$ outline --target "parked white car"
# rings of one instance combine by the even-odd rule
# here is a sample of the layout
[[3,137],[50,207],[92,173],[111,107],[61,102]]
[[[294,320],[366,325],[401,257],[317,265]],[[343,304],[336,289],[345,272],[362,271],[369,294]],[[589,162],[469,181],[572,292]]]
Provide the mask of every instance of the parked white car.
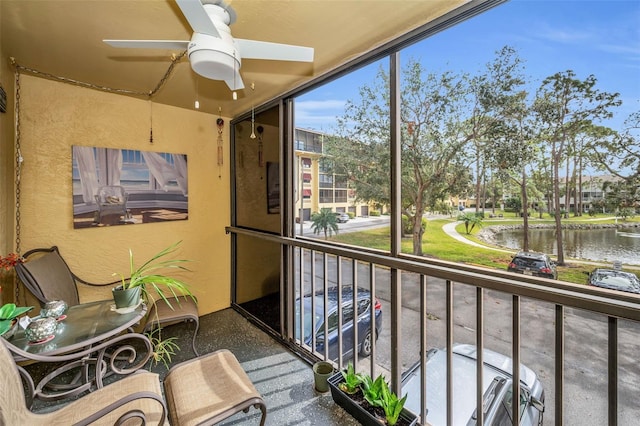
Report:
[[350,216],[346,213],[335,213],[336,215],[336,219],[338,223],[347,223],[350,218]]
[[[484,370],[483,391],[484,426],[512,425],[511,397],[512,393],[512,360],[507,356],[485,349],[483,353]],[[476,346],[460,344],[453,347],[453,426],[463,426],[476,425]],[[427,388],[425,389],[427,397],[427,424],[434,426],[447,426],[446,400],[446,349],[431,349],[427,355]],[[535,373],[526,366],[520,365],[520,424],[524,426],[539,426],[543,425],[544,399],[544,392],[542,384]],[[402,393],[409,395],[404,406],[415,413],[420,413],[420,363],[418,362],[403,375]]]

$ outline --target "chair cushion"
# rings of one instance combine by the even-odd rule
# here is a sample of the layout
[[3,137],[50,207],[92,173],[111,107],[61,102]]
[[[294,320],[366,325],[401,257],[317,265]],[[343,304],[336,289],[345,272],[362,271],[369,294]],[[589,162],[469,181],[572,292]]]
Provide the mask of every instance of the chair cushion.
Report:
[[173,367],[166,376],[164,383],[165,395],[172,425],[197,425],[206,421],[210,424],[216,423],[255,404],[264,404],[263,400],[244,370],[234,355],[229,350],[220,350],[215,352],[184,362]]

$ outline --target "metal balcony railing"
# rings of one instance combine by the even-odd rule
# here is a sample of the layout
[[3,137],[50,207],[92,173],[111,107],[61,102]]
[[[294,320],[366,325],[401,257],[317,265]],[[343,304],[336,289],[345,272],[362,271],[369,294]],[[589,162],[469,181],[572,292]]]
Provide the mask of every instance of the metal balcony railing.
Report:
[[[482,348],[490,348],[511,357],[514,365],[525,364],[538,373],[546,390],[544,424],[578,424],[594,412],[602,419],[589,418],[592,424],[627,424],[637,417],[635,398],[640,377],[637,358],[640,329],[640,296],[564,282],[512,274],[507,272],[405,255],[394,257],[385,252],[323,243],[318,240],[282,237],[238,228],[228,228],[229,232],[243,234],[280,243],[283,248],[283,288],[290,303],[285,308],[285,327],[281,337],[318,359],[333,359],[340,369],[350,360],[359,371],[368,371],[373,378],[382,372],[397,392],[401,393],[402,373],[415,363],[421,363],[422,378],[421,415],[426,418],[426,355],[431,347],[447,348],[447,424],[453,424],[453,388],[452,349],[455,342],[477,345],[476,373],[482,371]],[[357,306],[358,292],[368,291],[381,301],[384,319],[378,341],[374,338],[369,357],[347,357],[347,352],[357,353],[360,330],[355,326],[349,336],[338,332],[337,356],[330,356],[328,342],[332,329],[344,330],[353,314],[339,310],[335,323],[324,322],[320,330],[305,337],[304,320],[311,321],[311,331],[330,313],[329,289],[334,287],[339,291],[336,299],[353,298],[353,306]],[[476,407],[483,407],[482,373],[477,373],[475,382],[468,385],[476,387]],[[303,304],[303,296],[314,294],[323,299],[322,303]],[[520,425],[519,404],[512,404],[513,425]],[[583,371],[588,386],[577,382],[576,371]],[[513,368],[513,383],[520,383],[520,369]],[[513,400],[519,401],[520,388],[512,386]],[[371,319],[375,316],[375,302],[367,305]],[[477,409],[477,424],[483,424],[483,409]],[[593,394],[577,398],[575,392],[589,392]]]

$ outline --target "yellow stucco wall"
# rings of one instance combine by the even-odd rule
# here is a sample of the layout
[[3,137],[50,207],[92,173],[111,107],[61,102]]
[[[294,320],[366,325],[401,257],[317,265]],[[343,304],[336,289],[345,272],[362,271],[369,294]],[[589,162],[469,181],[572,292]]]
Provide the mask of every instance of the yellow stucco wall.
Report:
[[[24,159],[21,186],[21,238],[23,252],[35,247],[57,245],[73,271],[86,280],[100,282],[111,281],[113,272],[128,275],[128,249],[132,249],[137,263],[144,261],[162,249],[182,239],[178,257],[194,260],[190,265],[193,272],[183,276],[199,300],[200,315],[228,307],[230,298],[230,261],[229,238],[223,228],[229,224],[229,119],[225,117],[224,142],[224,164],[220,179],[217,163],[217,133],[215,123],[217,116],[158,104],[152,104],[154,144],[149,144],[150,106],[148,101],[79,87],[26,75],[21,77],[20,111],[22,155]],[[180,221],[82,229],[73,229],[71,161],[73,145],[81,145],[187,154],[188,163],[189,197],[189,219]],[[86,293],[80,297],[85,301],[111,297],[108,288],[97,294]]]
[[[13,105],[12,101],[14,89],[13,81],[14,76],[5,52],[0,42],[0,84],[6,93],[7,97],[7,113],[0,113],[0,255],[5,255],[14,249],[15,236],[13,232],[14,214],[13,206],[14,182],[13,163],[14,165],[13,132],[14,125],[13,116]],[[0,302],[5,303],[13,300],[14,274],[0,271]],[[0,35],[2,32],[2,9],[0,7]]]

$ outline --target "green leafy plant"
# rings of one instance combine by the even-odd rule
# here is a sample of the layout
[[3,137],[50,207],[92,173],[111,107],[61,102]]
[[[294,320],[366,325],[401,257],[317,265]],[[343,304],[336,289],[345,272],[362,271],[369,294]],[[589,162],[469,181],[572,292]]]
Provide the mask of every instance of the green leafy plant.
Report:
[[8,303],[3,305],[0,309],[0,335],[4,334],[11,329],[12,323],[14,319],[27,312],[33,309],[33,306],[27,307],[18,307],[13,303]]
[[338,227],[336,215],[332,212],[330,208],[321,208],[319,212],[312,213],[311,219],[312,223],[311,228],[315,234],[324,233],[325,240],[334,233],[338,234]]
[[344,381],[339,384],[339,388],[343,391],[349,394],[352,394],[358,391],[363,380],[363,376],[355,372],[355,370],[352,363],[349,361],[346,371],[341,371]]
[[189,262],[189,260],[183,259],[165,259],[165,257],[175,252],[181,241],[178,241],[155,255],[149,260],[137,268],[135,267],[133,253],[131,249],[129,251],[130,275],[128,279],[122,274],[113,273],[120,276],[123,290],[140,287],[142,298],[148,301],[149,299],[154,300],[151,290],[153,290],[173,309],[166,293],[170,293],[174,300],[178,300],[178,296],[188,296],[197,301],[195,297],[189,289],[187,284],[180,280],[161,273],[159,272],[169,270],[190,271],[183,264]]
[[389,389],[388,383],[384,380],[383,383],[381,393],[381,399],[382,407],[385,413],[385,417],[388,425],[393,426],[397,423],[400,413],[401,413],[408,395],[405,395],[402,399],[398,399],[397,395]]
[[178,337],[173,337],[166,339],[162,339],[161,332],[161,328],[157,328],[147,334],[152,345],[153,350],[151,360],[154,366],[161,362],[162,362],[168,370],[172,359],[172,358],[180,348],[178,344],[175,341]]
[[374,381],[369,375],[365,375],[362,382],[361,386],[365,400],[371,405],[375,407],[382,407],[382,391],[385,385],[384,377],[380,374]]
[[463,221],[464,223],[466,234],[468,235],[474,230],[475,226],[482,227],[482,218],[476,214],[472,213],[463,213],[465,214],[460,214],[457,218],[458,221]]

